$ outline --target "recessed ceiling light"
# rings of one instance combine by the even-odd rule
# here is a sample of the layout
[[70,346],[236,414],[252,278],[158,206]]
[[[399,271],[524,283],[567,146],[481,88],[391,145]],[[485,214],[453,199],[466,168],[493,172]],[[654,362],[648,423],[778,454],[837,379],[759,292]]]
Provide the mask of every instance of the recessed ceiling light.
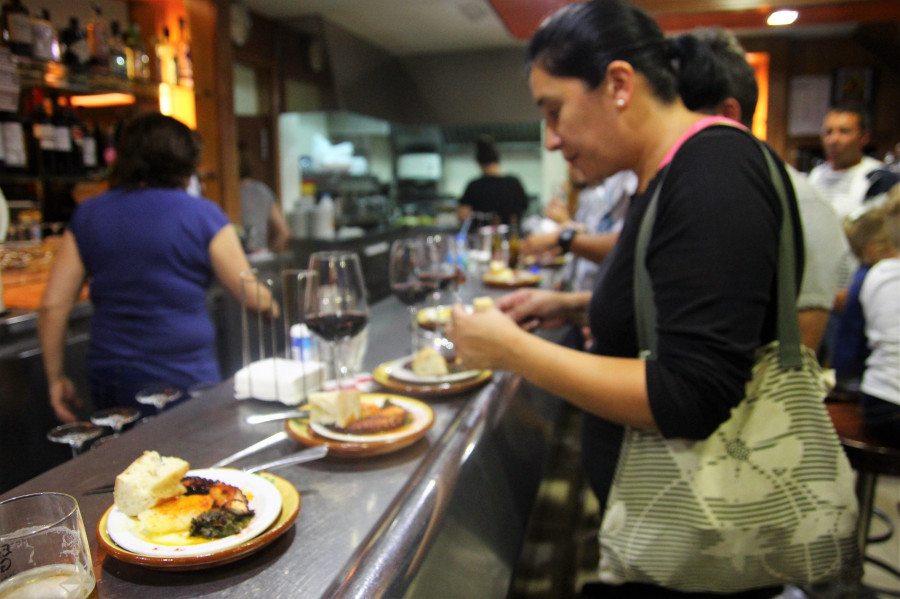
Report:
[[798,16],[798,12],[793,10],[777,10],[770,15],[767,20],[767,24],[771,26],[776,26],[789,25],[795,22]]

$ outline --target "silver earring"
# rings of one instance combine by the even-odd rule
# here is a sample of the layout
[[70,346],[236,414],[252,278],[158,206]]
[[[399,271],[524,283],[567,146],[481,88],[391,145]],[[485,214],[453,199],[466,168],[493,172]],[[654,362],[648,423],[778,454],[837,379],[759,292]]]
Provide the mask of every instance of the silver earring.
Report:
[[616,101],[616,105],[619,107],[624,107],[625,103],[624,99],[620,98],[619,97]]

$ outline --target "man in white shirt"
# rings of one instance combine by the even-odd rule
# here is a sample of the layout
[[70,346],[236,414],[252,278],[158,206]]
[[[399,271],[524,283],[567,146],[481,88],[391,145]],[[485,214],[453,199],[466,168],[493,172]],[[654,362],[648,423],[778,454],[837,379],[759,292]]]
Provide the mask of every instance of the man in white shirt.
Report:
[[822,131],[822,144],[826,161],[813,169],[809,175],[809,181],[832,205],[840,218],[844,218],[860,207],[868,196],[869,189],[873,182],[869,177],[873,172],[883,168],[884,163],[863,154],[863,150],[870,140],[868,117],[864,112],[849,107],[838,107],[829,111],[824,119]]

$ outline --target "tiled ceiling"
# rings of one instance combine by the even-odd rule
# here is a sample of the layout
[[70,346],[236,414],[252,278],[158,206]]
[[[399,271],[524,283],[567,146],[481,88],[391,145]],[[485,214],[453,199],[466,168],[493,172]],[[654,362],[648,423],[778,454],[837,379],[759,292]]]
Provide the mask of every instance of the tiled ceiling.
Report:
[[[317,15],[398,56],[444,51],[521,46],[543,17],[572,0],[240,0],[255,12],[282,22]],[[766,14],[773,8],[794,8],[802,13],[792,31],[797,35],[813,35],[863,24],[882,22],[900,23],[900,0],[772,0],[762,3],[751,0],[633,0],[639,5],[648,10],[667,31],[679,31],[702,25],[720,25],[739,31],[762,31]]]

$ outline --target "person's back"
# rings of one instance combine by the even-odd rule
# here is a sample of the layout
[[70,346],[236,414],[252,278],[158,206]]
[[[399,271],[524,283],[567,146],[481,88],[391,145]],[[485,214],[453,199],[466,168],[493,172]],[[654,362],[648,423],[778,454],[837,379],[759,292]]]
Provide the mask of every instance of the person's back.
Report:
[[503,224],[510,224],[514,215],[520,223],[524,214],[528,207],[528,198],[520,181],[515,176],[502,174],[499,165],[500,157],[493,140],[487,136],[481,136],[476,143],[476,159],[482,171],[482,175],[468,183],[458,205],[457,214],[460,221],[466,220],[473,212],[494,213]]
[[263,251],[268,249],[268,236],[270,216],[270,212],[276,201],[275,195],[269,187],[260,181],[244,177],[241,182],[240,189],[241,213],[241,220],[244,231],[244,246],[248,253]]

